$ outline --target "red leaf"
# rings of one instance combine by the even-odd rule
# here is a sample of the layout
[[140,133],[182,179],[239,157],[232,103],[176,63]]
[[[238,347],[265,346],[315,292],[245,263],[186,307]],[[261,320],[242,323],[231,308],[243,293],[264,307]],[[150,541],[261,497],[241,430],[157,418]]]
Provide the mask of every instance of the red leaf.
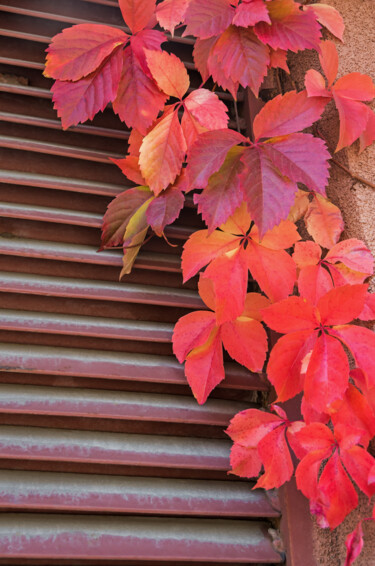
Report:
[[246,262],[243,253],[241,249],[237,249],[219,256],[211,262],[204,273],[204,278],[210,278],[214,285],[215,297],[215,308],[218,324],[237,318],[243,311],[247,288],[248,278],[248,271]]
[[365,374],[368,387],[370,388],[375,386],[375,360],[373,353],[375,350],[375,334],[370,330],[366,328],[354,325],[346,325],[344,326],[338,326],[330,330],[330,334],[340,339],[349,349],[353,355],[357,365]]
[[125,232],[130,220],[136,211],[146,203],[153,195],[147,187],[136,187],[138,188],[129,189],[120,194],[109,204],[106,212],[103,218],[101,250],[105,246],[118,246],[122,244]]
[[329,87],[331,87],[337,76],[339,63],[338,57],[338,53],[335,44],[331,41],[322,41],[320,44],[320,50],[319,59],[324,73],[327,78]]
[[203,404],[206,400],[209,394],[225,377],[223,361],[222,346],[220,336],[216,330],[214,330],[205,344],[195,349],[188,355],[185,366],[185,371],[188,382],[196,399],[199,404]]
[[321,249],[319,245],[314,242],[310,241],[305,241],[301,242],[296,242],[293,257],[294,260],[299,269],[302,269],[307,266],[316,266],[320,262],[321,256]]
[[263,319],[268,326],[277,332],[282,333],[297,332],[307,330],[312,330],[319,326],[319,322],[317,309],[305,299],[298,297],[290,297],[270,306],[262,311]]
[[262,315],[261,313],[263,309],[270,305],[270,302],[268,298],[258,293],[249,293],[246,295],[245,304],[244,310],[242,316],[255,319],[254,320],[262,321]]
[[155,50],[161,53],[161,44],[167,40],[167,37],[160,31],[148,29],[145,29],[130,37],[130,44],[135,55],[144,73],[151,79],[153,78],[147,64],[146,55],[146,50]]
[[193,276],[203,267],[215,258],[238,247],[238,237],[232,234],[223,232],[216,230],[210,235],[206,229],[193,233],[185,243],[182,258],[182,269],[184,277],[184,282]]
[[128,46],[123,53],[123,69],[117,96],[113,103],[113,109],[119,116],[121,120],[125,121],[128,127],[134,127],[144,135],[148,128],[156,118],[158,114],[163,107],[167,97],[160,91],[154,81],[146,75],[140,64],[138,57],[135,54],[131,46]]
[[333,7],[326,4],[313,4],[313,5],[304,6],[304,10],[312,11],[319,23],[325,27],[336,37],[341,40],[343,40],[343,35],[345,27],[343,19],[339,12]]
[[189,353],[195,348],[202,346],[208,339],[212,331],[216,325],[214,313],[207,311],[196,311],[188,314],[179,319],[175,326],[173,336],[173,351],[180,363],[184,361]]
[[55,79],[76,81],[94,72],[116,48],[126,43],[129,37],[128,35],[119,29],[104,25],[90,24],[80,24],[69,28],[65,28],[62,32],[55,36],[47,49],[46,65],[44,75]]
[[319,119],[327,102],[325,99],[313,98],[308,98],[306,91],[302,91],[298,93],[295,91],[290,91],[283,95],[279,95],[266,103],[255,118],[253,127],[254,133],[256,139],[282,136],[300,131],[310,126]]
[[170,184],[174,182],[181,170],[186,151],[186,144],[176,110],[164,116],[150,132],[144,138],[140,151],[139,165],[143,176],[153,192],[157,195]]
[[346,354],[340,342],[334,338],[323,333],[317,340],[314,346],[308,365],[306,373],[304,389],[306,400],[316,411],[325,412],[330,404],[338,399],[342,399],[348,386],[349,372],[349,366]]
[[322,74],[312,68],[306,72],[305,77],[305,87],[309,98],[310,97],[325,97],[329,99],[332,98],[332,94],[326,87],[326,82]]
[[330,248],[337,243],[345,226],[340,209],[327,199],[319,195],[314,195],[314,197],[308,208],[304,218],[307,230],[316,242],[323,247]]
[[164,51],[147,50],[145,52],[148,67],[159,88],[169,96],[181,99],[189,88],[190,84],[190,80],[186,69],[182,61],[173,54],[170,54]]
[[156,16],[159,23],[163,28],[171,32],[173,37],[175,27],[179,24],[184,20],[185,14],[190,0],[164,0],[156,6]]
[[330,291],[320,299],[317,306],[320,312],[322,324],[326,326],[346,324],[359,316],[362,310],[366,299],[367,285],[345,285],[340,287],[335,288]]
[[209,178],[208,185],[201,194],[194,194],[194,201],[198,206],[198,211],[207,225],[210,232],[225,222],[242,203],[242,198],[239,175],[245,166],[240,159],[242,155],[244,148],[236,146],[229,151],[221,168]]
[[288,66],[287,59],[287,51],[279,49],[275,50],[270,49],[270,60],[269,67],[272,68],[279,68],[283,69],[286,73],[290,74],[290,70]]
[[301,297],[305,298],[316,306],[320,298],[333,288],[333,284],[332,279],[328,271],[321,265],[307,265],[301,269],[298,279],[298,289]]
[[269,53],[268,48],[259,41],[250,29],[241,28],[231,25],[219,38],[212,49],[212,53],[221,67],[221,72],[234,82],[238,82],[244,87],[250,87],[257,96],[259,88],[267,72],[267,66],[269,63]]
[[326,504],[324,511],[325,517],[331,529],[336,528],[345,518],[358,504],[358,497],[356,492],[340,461],[339,455],[336,451],[326,465],[319,480],[319,490],[323,493]]
[[373,294],[367,293],[364,307],[360,314],[358,318],[361,320],[366,321],[370,321],[375,320],[375,294]]
[[257,447],[246,447],[236,443],[231,447],[230,461],[232,473],[240,477],[249,478],[258,476],[261,470],[262,463],[258,455]]
[[199,136],[208,130],[198,122],[189,111],[184,111],[181,121],[181,125],[188,149],[193,146],[193,145],[197,140]]
[[247,140],[241,135],[233,130],[221,130],[206,132],[201,135],[189,151],[187,172],[191,188],[205,188],[211,175],[220,169],[224,162],[227,154],[230,149],[236,145]]
[[265,469],[265,473],[260,477],[255,487],[266,489],[278,488],[291,478],[294,468],[285,436],[285,427],[279,426],[268,434],[259,442],[258,449],[258,453]]
[[268,378],[275,388],[280,402],[290,399],[302,391],[305,376],[301,374],[302,362],[312,349],[317,338],[317,333],[311,333],[311,329],[306,331],[296,332],[287,335],[280,338],[271,351],[270,357],[267,368],[267,372]]
[[220,34],[230,25],[235,11],[231,4],[231,0],[205,0],[205,3],[198,0],[190,0],[188,8],[185,15],[186,28],[183,35],[191,35],[202,39],[211,37]]
[[274,165],[267,155],[262,145],[246,148],[241,160],[246,164],[246,168],[241,175],[243,195],[251,215],[257,225],[262,236],[269,230],[280,223],[281,220],[286,219],[294,200],[294,196],[297,190],[296,184],[283,177],[280,172]]
[[266,356],[268,347],[267,335],[261,323],[245,316],[241,316],[233,321],[224,323],[221,329],[221,333],[224,347],[232,358],[247,368],[251,371],[256,372],[262,371]]
[[89,77],[80,80],[76,82],[61,81],[57,80],[52,87],[54,107],[57,111],[58,115],[61,119],[63,129],[93,119],[96,114],[100,111],[104,111],[107,104],[115,99],[120,79],[122,67],[122,53],[119,51],[112,55],[99,71]]
[[284,175],[294,182],[299,182],[304,184],[311,190],[325,195],[325,188],[328,184],[329,172],[329,165],[328,161],[331,157],[323,141],[308,134],[296,133],[280,138],[271,139],[263,145],[264,150],[273,163],[281,172]]
[[262,239],[259,238],[258,230],[255,225],[252,227],[250,235],[253,240],[265,247],[274,250],[284,250],[292,247],[300,238],[296,225],[288,220],[286,220],[281,222],[270,230],[266,232]]
[[236,414],[232,419],[228,427],[225,431],[235,443],[249,448],[258,446],[259,442],[270,432],[277,427],[283,424],[282,419],[278,416],[271,413],[255,409],[247,409]]
[[342,263],[351,270],[364,274],[366,277],[372,275],[374,270],[374,259],[371,252],[363,242],[357,239],[351,238],[338,243],[332,248],[328,252],[325,258],[326,261],[332,264],[339,262]]
[[271,18],[272,25],[262,22],[258,23],[255,27],[255,32],[261,41],[268,44],[274,49],[280,49],[295,51],[307,49],[317,49],[319,44],[320,36],[320,27],[313,13],[300,11],[297,4],[292,0],[275,0],[269,3],[268,11]]
[[156,2],[155,0],[119,0],[119,4],[123,18],[133,34],[135,34],[145,28],[154,14]]
[[238,5],[232,23],[237,26],[245,27],[253,26],[257,23],[261,21],[271,24],[271,22],[267,8],[263,1],[264,0],[249,0]]
[[138,161],[138,157],[129,155],[122,159],[117,159],[111,158],[111,161],[117,165],[121,170],[126,177],[135,183],[139,185],[146,185],[145,181],[141,174]]
[[331,406],[331,420],[335,427],[349,426],[353,429],[361,431],[361,444],[366,447],[375,434],[375,417],[368,400],[366,396],[361,393],[354,385],[349,384],[348,388],[342,401],[339,401]]
[[151,227],[158,236],[163,236],[164,227],[172,223],[177,219],[184,204],[184,196],[180,189],[171,186],[160,194],[153,200],[148,208],[146,216],[147,216],[147,220]]
[[274,250],[250,241],[245,251],[250,272],[261,288],[272,301],[277,301],[285,298],[293,292],[294,284],[296,280],[296,267],[293,260],[287,252],[283,250]]
[[[220,87],[224,90],[228,90],[232,95],[235,100],[237,100],[237,93],[239,86],[239,82],[234,80],[228,75],[223,71],[223,67],[214,49],[214,47],[219,39],[215,37],[210,40],[214,40],[209,55],[207,62],[207,66],[209,75],[211,75],[213,81]],[[209,40],[203,40],[206,41],[211,41]]]
[[324,459],[328,457],[334,447],[335,440],[332,432],[328,427],[320,423],[314,423],[307,426],[298,431],[293,435],[295,443],[299,444],[299,449],[297,452],[297,457],[301,459],[307,455],[316,453],[317,452],[322,452],[326,455],[321,459]]
[[364,544],[363,540],[363,536],[362,521],[360,521],[357,526],[347,537],[345,543],[347,550],[347,552],[344,566],[351,566],[361,553]]
[[204,83],[209,77],[210,73],[208,67],[208,61],[210,54],[211,50],[217,39],[215,36],[210,38],[204,39],[197,39],[194,44],[193,53],[194,62],[195,66],[201,75]]
[[217,130],[226,128],[228,123],[227,108],[223,102],[218,97],[215,93],[203,88],[199,88],[190,93],[184,101],[185,112],[188,111],[201,125],[209,130]]
[[364,493],[370,498],[375,492],[375,486],[369,485],[368,480],[369,473],[371,469],[375,464],[374,458],[363,448],[359,446],[353,446],[347,450],[341,450],[340,452],[341,458],[346,470],[353,480]]
[[352,144],[366,130],[369,119],[369,114],[368,107],[359,101],[369,101],[373,99],[375,95],[375,88],[370,77],[356,73],[351,73],[339,79],[332,88],[333,95],[339,115],[340,121],[340,133],[339,140],[336,151]]
[[372,144],[375,139],[375,115],[371,108],[367,107],[368,118],[365,130],[361,134],[359,139],[360,141],[360,154],[367,147]]

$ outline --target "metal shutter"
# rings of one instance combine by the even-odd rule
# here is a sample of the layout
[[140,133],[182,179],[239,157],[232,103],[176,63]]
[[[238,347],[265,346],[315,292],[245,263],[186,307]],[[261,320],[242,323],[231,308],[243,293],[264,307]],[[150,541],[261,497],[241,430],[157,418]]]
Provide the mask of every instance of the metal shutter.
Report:
[[[183,314],[202,306],[193,282],[183,288],[179,267],[181,246],[174,248],[155,238],[141,252],[131,275],[119,284],[120,251],[97,252],[101,217],[112,197],[127,188],[125,178],[107,158],[125,154],[128,133],[109,108],[92,122],[63,132],[51,104],[50,81],[42,76],[44,50],[51,37],[66,26],[90,21],[118,26],[122,22],[116,0],[1,0],[0,7],[0,139],[1,150],[0,197],[1,232],[0,243],[1,278],[0,481],[0,564],[113,564],[141,565],[184,564],[277,564],[283,561],[272,542],[267,529],[277,526],[279,515],[278,497],[251,491],[251,484],[228,476],[230,444],[222,431],[234,413],[257,403],[267,388],[263,375],[252,375],[237,365],[228,362],[226,380],[203,408],[197,405],[186,385],[183,369],[173,357],[170,341],[174,322]],[[168,229],[168,237],[180,244],[199,223],[188,202],[176,226]],[[192,69],[191,41],[176,37],[171,46]],[[192,74],[192,84],[199,85],[199,77]]]

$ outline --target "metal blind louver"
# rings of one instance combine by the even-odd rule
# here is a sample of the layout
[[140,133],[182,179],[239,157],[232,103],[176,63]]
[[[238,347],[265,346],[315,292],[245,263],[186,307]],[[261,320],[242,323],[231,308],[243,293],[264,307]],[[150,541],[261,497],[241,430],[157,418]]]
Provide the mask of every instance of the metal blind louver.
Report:
[[[267,388],[266,379],[228,361],[226,379],[202,408],[197,405],[186,384],[182,368],[173,356],[171,346],[172,326],[181,315],[202,306],[194,281],[183,287],[180,269],[181,246],[174,248],[154,237],[140,253],[132,274],[119,284],[120,250],[98,252],[100,220],[111,198],[131,185],[107,158],[124,156],[129,133],[108,108],[92,122],[63,131],[51,104],[50,81],[42,76],[45,49],[51,37],[69,25],[87,22],[122,26],[122,21],[116,0],[1,0],[0,5],[0,213],[1,217],[0,254],[1,269],[0,302],[1,373],[0,378],[0,564],[97,564],[158,565],[279,564],[283,559],[273,546],[268,530],[280,517],[278,497],[251,491],[251,484],[228,476],[230,443],[222,431],[236,411],[256,405]],[[199,224],[189,199],[177,223],[167,231],[167,236],[180,245]],[[192,69],[192,40],[175,37],[169,48],[183,58],[195,87],[200,79]],[[229,95],[218,93],[229,104]]]

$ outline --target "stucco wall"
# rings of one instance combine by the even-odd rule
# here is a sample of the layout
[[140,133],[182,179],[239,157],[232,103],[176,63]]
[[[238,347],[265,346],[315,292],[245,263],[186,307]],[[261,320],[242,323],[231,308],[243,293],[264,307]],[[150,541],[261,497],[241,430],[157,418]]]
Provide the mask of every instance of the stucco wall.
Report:
[[[344,17],[346,28],[344,36],[344,44],[337,42],[340,60],[339,76],[353,72],[367,73],[375,80],[375,36],[374,32],[375,16],[375,0],[325,0],[326,3],[337,8]],[[332,164],[331,177],[328,193],[332,201],[340,207],[346,224],[345,236],[358,238],[364,240],[375,255],[375,190],[357,181]],[[345,537],[356,526],[359,516],[371,516],[371,507],[367,505],[367,498],[361,496],[359,510],[352,513],[342,525],[332,533],[314,526],[314,545],[316,562],[320,566],[342,566],[345,555]],[[349,149],[340,151],[335,157],[355,174],[375,183],[375,144],[368,148],[360,155],[358,141]],[[360,558],[355,562],[355,566],[375,566],[375,525],[369,522],[364,525],[365,537],[365,548]],[[337,115],[331,102],[324,115],[324,119],[320,129],[332,147],[336,147],[338,136]],[[293,73],[299,74],[297,83],[301,84],[301,55],[297,55],[292,61]],[[316,57],[310,54],[302,56],[308,64],[319,68]],[[372,284],[372,290],[375,291],[375,278]]]

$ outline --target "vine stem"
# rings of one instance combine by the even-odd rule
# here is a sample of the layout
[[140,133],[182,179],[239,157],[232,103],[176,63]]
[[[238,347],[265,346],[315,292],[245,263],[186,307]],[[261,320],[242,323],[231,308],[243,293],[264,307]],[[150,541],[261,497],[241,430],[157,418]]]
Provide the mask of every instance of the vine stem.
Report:
[[[332,158],[331,156],[330,161],[340,168],[354,179],[374,189],[375,189],[375,184],[368,180],[363,178],[363,177],[356,175],[348,168],[342,164],[333,157]],[[316,128],[316,132],[320,138],[324,140],[327,145],[328,149],[333,153],[333,151],[324,135],[321,132],[317,126]]]

